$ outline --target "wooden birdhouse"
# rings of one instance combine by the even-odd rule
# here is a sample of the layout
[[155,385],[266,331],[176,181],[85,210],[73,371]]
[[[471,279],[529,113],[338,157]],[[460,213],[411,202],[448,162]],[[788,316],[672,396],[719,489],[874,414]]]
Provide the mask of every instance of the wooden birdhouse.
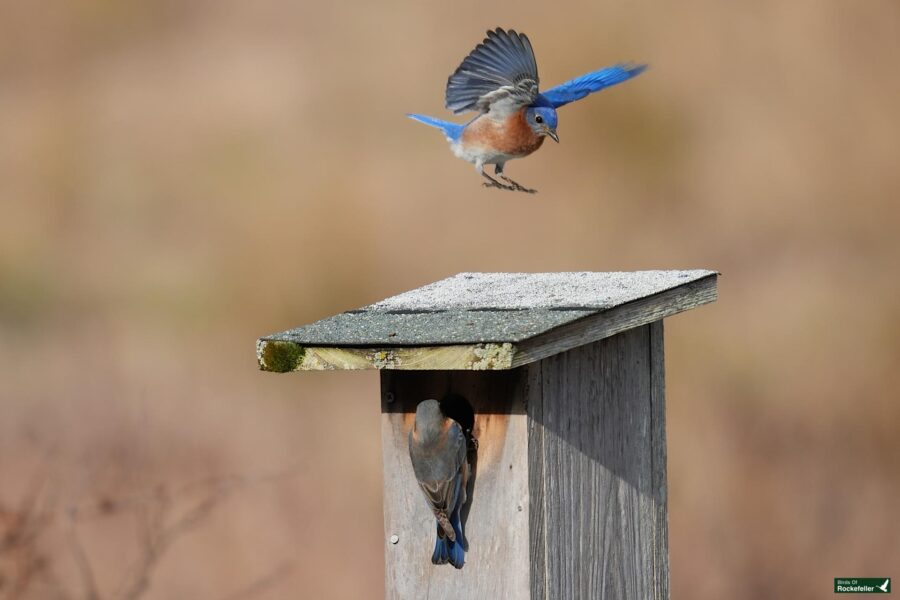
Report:
[[[605,273],[465,273],[308,325],[257,340],[259,367],[268,371],[380,369],[383,453],[386,597],[408,599],[564,599],[668,599],[668,573],[663,318],[717,300],[717,273],[708,270]],[[431,564],[435,521],[417,485],[408,454],[407,438],[418,403],[431,397],[440,401],[442,410],[471,432],[469,494],[462,516],[468,549],[463,569]]]

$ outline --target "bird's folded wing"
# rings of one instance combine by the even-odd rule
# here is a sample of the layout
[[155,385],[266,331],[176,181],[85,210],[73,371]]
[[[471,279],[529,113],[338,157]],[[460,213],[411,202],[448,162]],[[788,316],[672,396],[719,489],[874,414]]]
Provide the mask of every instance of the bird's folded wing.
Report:
[[625,81],[638,75],[646,69],[646,65],[619,64],[583,75],[540,93],[535,104],[546,105],[556,108],[580,99],[590,94]]
[[498,28],[487,32],[488,37],[467,56],[448,80],[445,98],[446,107],[456,113],[472,110],[483,112],[510,113],[517,109],[532,103],[537,96],[539,82],[536,62],[530,42],[524,34]]
[[449,518],[454,511],[461,494],[466,494],[461,488],[462,484],[462,474],[458,474],[450,480],[439,482],[418,482],[421,488],[425,494],[434,515],[444,532],[451,540],[456,541],[455,533]]
[[434,511],[442,512],[448,514],[452,512],[453,504],[457,490],[457,483],[458,475],[447,481],[418,482],[424,493],[429,504]]

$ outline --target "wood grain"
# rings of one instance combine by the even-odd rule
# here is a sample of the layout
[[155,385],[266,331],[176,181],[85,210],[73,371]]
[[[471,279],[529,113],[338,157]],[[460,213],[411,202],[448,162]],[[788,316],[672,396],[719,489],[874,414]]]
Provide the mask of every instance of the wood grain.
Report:
[[531,516],[530,525],[531,597],[550,599],[668,599],[664,410],[664,376],[662,372],[662,327],[649,324],[542,360],[540,378],[541,400],[528,403]]
[[650,550],[653,554],[653,584],[654,600],[668,600],[669,596],[668,514],[667,497],[667,451],[665,393],[664,324],[661,320],[650,324],[651,409],[651,448],[652,452],[653,500],[648,506],[653,512],[645,517],[655,523],[655,534]]
[[369,348],[343,347],[315,347],[301,346],[289,341],[275,340],[259,340],[258,345],[258,361],[262,370],[277,372],[316,370],[364,370],[368,369],[391,370],[504,370],[510,368],[514,351],[512,344],[482,343],[478,344],[422,347],[391,347]]

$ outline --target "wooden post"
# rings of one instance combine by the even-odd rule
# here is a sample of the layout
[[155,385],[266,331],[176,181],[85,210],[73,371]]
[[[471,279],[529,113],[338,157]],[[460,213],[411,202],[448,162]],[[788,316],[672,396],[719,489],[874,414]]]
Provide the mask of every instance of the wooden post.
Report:
[[[386,581],[387,598],[608,598],[667,599],[668,589],[663,317],[716,300],[716,273],[707,271],[627,273],[501,274],[463,274],[355,311],[258,341],[260,366],[270,370],[381,368],[381,383]],[[478,442],[463,521],[469,548],[463,570],[430,564],[435,526],[432,516],[415,483],[406,442],[417,404],[427,398],[441,399],[443,411],[470,429]]]

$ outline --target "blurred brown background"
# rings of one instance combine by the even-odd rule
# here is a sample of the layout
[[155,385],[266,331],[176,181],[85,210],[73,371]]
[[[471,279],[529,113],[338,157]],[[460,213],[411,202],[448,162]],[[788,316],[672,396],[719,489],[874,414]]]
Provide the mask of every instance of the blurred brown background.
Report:
[[[835,576],[900,576],[900,301],[900,5],[894,0],[766,0],[738,3],[696,0],[666,6],[644,2],[286,2],[93,0],[63,3],[5,2],[0,17],[0,598],[88,599],[378,598],[383,593],[378,373],[267,374],[256,371],[254,339],[464,271],[537,271],[711,268],[721,270],[719,303],[667,321],[671,579],[674,598],[828,598]],[[642,59],[653,66],[640,78],[561,110],[561,141],[507,167],[510,176],[541,191],[536,197],[484,189],[472,166],[453,158],[440,134],[403,117],[408,110],[442,117],[445,79],[490,26],[525,30],[534,44],[545,87],[617,61]]]

